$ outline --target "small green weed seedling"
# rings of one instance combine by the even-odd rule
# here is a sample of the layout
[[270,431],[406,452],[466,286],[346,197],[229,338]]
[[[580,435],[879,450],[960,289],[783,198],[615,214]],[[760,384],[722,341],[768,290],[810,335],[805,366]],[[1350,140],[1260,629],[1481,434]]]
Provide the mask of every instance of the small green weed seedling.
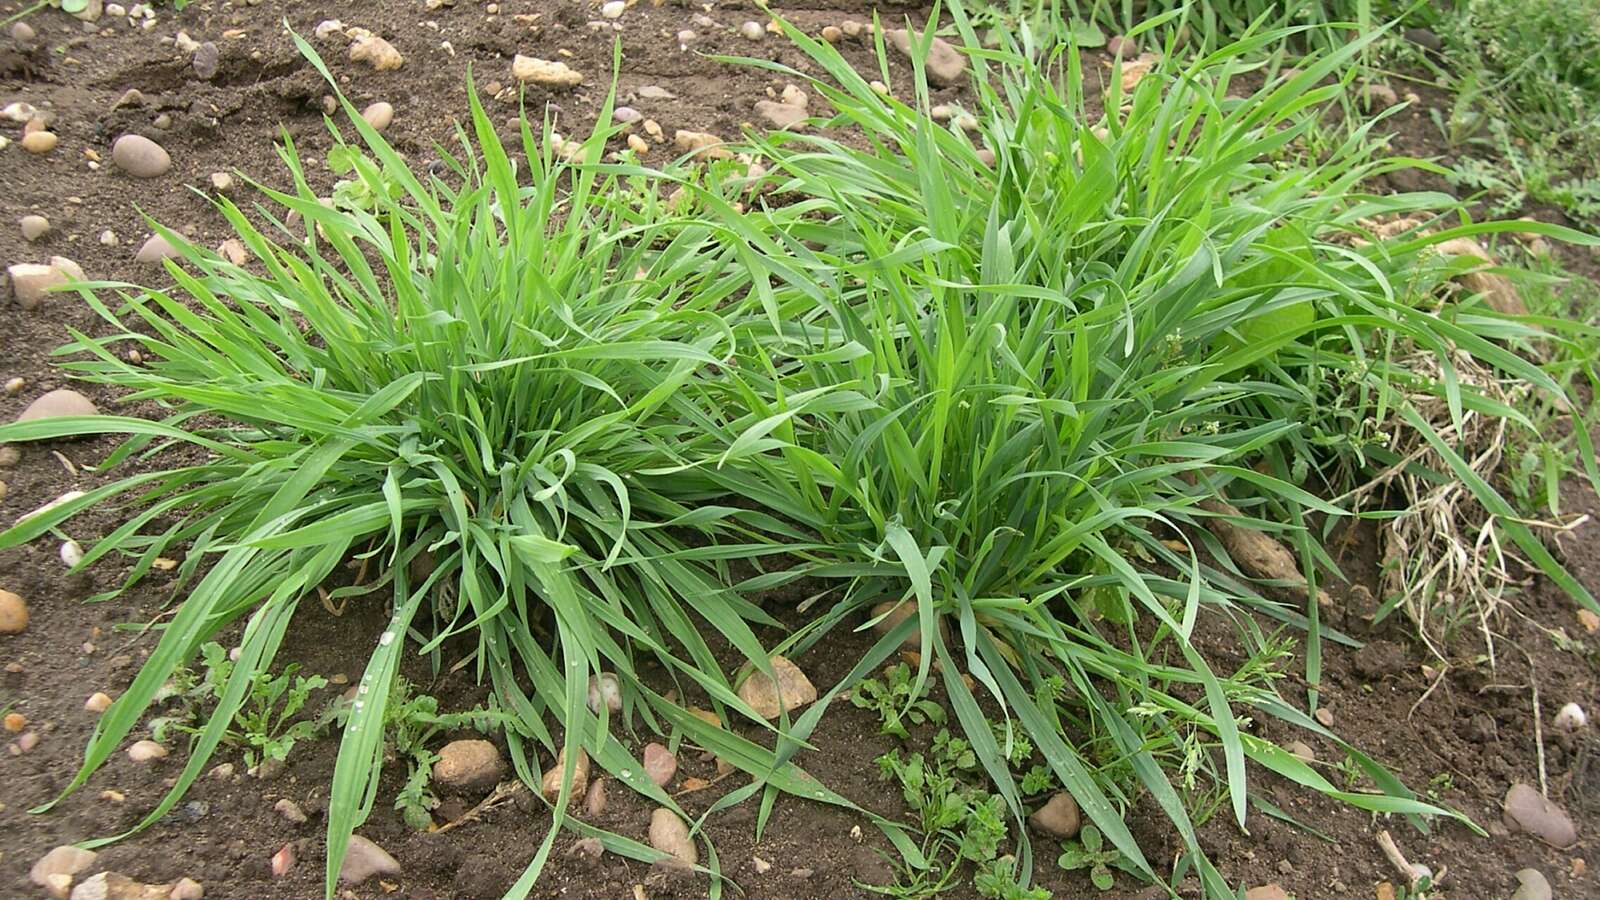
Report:
[[1061,868],[1070,871],[1087,869],[1092,883],[1101,891],[1110,890],[1114,885],[1113,867],[1133,873],[1126,859],[1115,847],[1105,847],[1100,831],[1092,825],[1085,825],[1076,840],[1065,842],[1058,863]]
[[928,753],[914,752],[904,756],[895,749],[877,759],[882,777],[897,781],[924,837],[922,851],[925,867],[908,867],[897,884],[883,891],[897,897],[922,897],[941,892],[953,884],[963,862],[972,862],[993,875],[992,864],[998,860],[1000,843],[1007,837],[1006,811],[1003,797],[962,781],[960,776],[977,770],[977,757],[968,742],[942,729],[936,734]]
[[[240,706],[222,740],[225,745],[243,747],[247,765],[253,767],[264,760],[283,762],[297,742],[313,735],[319,728],[314,719],[291,720],[305,706],[313,692],[327,686],[327,680],[320,676],[300,677],[298,664],[291,664],[276,676],[263,670],[252,677],[246,701]],[[173,675],[169,697],[177,698],[179,710],[176,714],[155,719],[151,723],[153,737],[160,742],[171,730],[198,736],[207,716],[202,713],[222,697],[234,666],[226,650],[215,641],[201,646],[202,676],[184,668]]]
[[946,720],[945,711],[935,702],[924,697],[914,697],[912,674],[908,664],[900,663],[884,670],[882,680],[868,678],[857,684],[851,695],[852,705],[877,712],[881,719],[880,733],[895,735],[903,740],[909,737],[905,721],[917,726],[926,723],[943,724]]
[[1051,891],[1041,887],[1026,887],[1018,883],[1015,858],[1008,854],[980,867],[974,878],[974,888],[980,897],[1002,900],[1051,900]]

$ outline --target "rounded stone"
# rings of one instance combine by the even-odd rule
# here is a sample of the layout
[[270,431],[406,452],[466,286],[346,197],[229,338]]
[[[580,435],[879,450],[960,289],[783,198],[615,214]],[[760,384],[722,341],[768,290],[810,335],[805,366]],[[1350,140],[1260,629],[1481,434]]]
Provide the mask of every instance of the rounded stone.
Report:
[[497,747],[488,741],[479,739],[451,741],[440,750],[432,771],[433,779],[443,788],[458,791],[488,790],[498,784],[505,772],[505,766]]
[[99,413],[95,405],[80,393],[67,389],[58,389],[47,393],[33,401],[17,418],[16,422],[24,422],[39,419],[69,416],[91,416]]
[[0,634],[12,635],[24,632],[28,626],[29,616],[27,605],[20,595],[0,588]]
[[380,101],[371,104],[361,111],[362,118],[377,131],[382,132],[391,124],[394,116],[394,108],[389,102]]
[[1508,827],[1530,833],[1556,848],[1567,848],[1577,843],[1577,829],[1568,814],[1560,807],[1543,796],[1536,788],[1524,783],[1517,783],[1509,789],[1503,801],[1503,811],[1505,823]]
[[651,742],[643,748],[642,763],[646,774],[657,786],[664,787],[670,783],[678,768],[676,757],[668,748],[659,743]]
[[171,167],[171,159],[167,151],[154,141],[137,134],[125,134],[117,139],[112,148],[113,162],[122,170],[128,174],[139,178],[154,178],[165,174]]
[[1052,795],[1045,805],[1028,817],[1029,824],[1037,830],[1055,837],[1066,839],[1076,836],[1081,827],[1081,813],[1077,803],[1069,792],[1062,790]]
[[51,131],[39,130],[25,134],[21,140],[21,144],[24,150],[37,155],[48,154],[58,146],[58,137]]
[[25,240],[32,242],[38,241],[48,233],[50,226],[48,221],[43,215],[31,214],[22,217],[19,221],[20,230]]
[[664,807],[653,810],[648,831],[650,845],[657,850],[670,855],[685,864],[693,866],[698,860],[697,849],[683,820],[673,811]]
[[165,237],[156,233],[146,240],[137,252],[135,258],[137,262],[159,264],[163,259],[178,258],[182,255]]
[[752,21],[747,21],[740,26],[740,32],[741,36],[750,41],[761,41],[765,35],[765,30],[759,23]]
[[128,747],[127,754],[129,759],[137,763],[143,763],[162,758],[168,755],[167,749],[160,744],[149,740],[141,740]]

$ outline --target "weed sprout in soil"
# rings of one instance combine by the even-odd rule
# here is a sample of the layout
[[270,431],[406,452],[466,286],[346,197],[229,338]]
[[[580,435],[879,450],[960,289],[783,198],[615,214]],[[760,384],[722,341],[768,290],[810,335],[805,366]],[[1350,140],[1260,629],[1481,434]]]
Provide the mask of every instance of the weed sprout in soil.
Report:
[[[661,854],[566,813],[579,752],[642,795],[682,814],[619,738],[629,731],[678,732],[752,776],[717,807],[777,791],[856,808],[801,770],[802,750],[835,694],[874,673],[909,640],[916,658],[889,695],[909,707],[942,683],[957,732],[1014,823],[1057,784],[1071,791],[1119,867],[1153,881],[1197,871],[1212,897],[1230,889],[1198,847],[1195,824],[1220,806],[1242,824],[1251,801],[1247,764],[1373,812],[1447,816],[1323,727],[1276,687],[1290,667],[1315,686],[1323,638],[1316,584],[1335,573],[1311,522],[1343,513],[1328,501],[1364,471],[1367,434],[1345,420],[1427,424],[1413,409],[1418,396],[1529,426],[1518,411],[1487,403],[1447,373],[1456,353],[1558,395],[1557,385],[1507,347],[1535,333],[1476,304],[1442,310],[1432,298],[1452,270],[1429,254],[1437,242],[1510,226],[1467,223],[1383,238],[1368,227],[1373,217],[1433,214],[1439,195],[1365,196],[1360,179],[1389,166],[1361,130],[1322,163],[1280,161],[1363,44],[1356,41],[1241,98],[1236,77],[1281,31],[1247,37],[1181,68],[1169,63],[1092,105],[1075,48],[1036,61],[1013,46],[974,56],[976,131],[935,123],[921,76],[882,97],[832,49],[787,29],[826,77],[811,86],[863,141],[841,142],[821,131],[754,138],[747,149],[768,171],[752,184],[736,160],[652,170],[606,157],[611,101],[587,141],[561,143],[524,121],[515,161],[478,102],[444,173],[423,180],[345,103],[357,140],[336,150],[349,182],[333,202],[315,196],[287,139],[288,192],[261,186],[261,217],[218,200],[255,262],[243,268],[159,228],[178,250],[160,289],[93,282],[77,289],[108,327],[63,347],[67,371],[163,409],[162,418],[74,417],[0,426],[0,441],[127,434],[103,470],[138,460],[142,469],[0,533],[0,547],[35,539],[96,504],[121,503],[127,522],[91,546],[81,566],[113,553],[130,563],[130,586],[164,553],[185,557],[183,597],[133,684],[100,720],[71,793],[136,729],[161,686],[207,642],[242,622],[239,655],[171,793],[137,827],[159,820],[195,780],[279,647],[296,608],[352,557],[372,575],[330,599],[386,592],[393,618],[372,644],[345,727],[330,795],[326,889],[331,897],[347,841],[374,803],[388,703],[402,653],[440,660],[443,641],[466,638],[519,777],[531,787],[558,752],[567,760],[550,831],[511,894],[527,893],[564,826],[642,861]],[[731,646],[757,670],[904,602],[915,608],[810,709],[768,723],[740,698],[713,650]],[[1378,791],[1350,792],[1240,723],[1268,716],[1336,741]],[[750,597],[803,576],[828,584],[827,604],[774,648],[757,636],[780,628]],[[1187,851],[1176,873],[1144,855],[1124,817],[1141,797],[1162,809]],[[1234,563],[1221,536],[1243,532],[1293,547],[1295,566],[1265,578]],[[642,656],[657,661],[681,698],[702,697],[723,720],[757,722],[764,743],[708,723],[637,675]],[[585,704],[590,676],[615,671],[627,699],[620,717]],[[1574,595],[1593,603],[1523,526],[1506,532]],[[1233,641],[1243,664],[1218,672],[1195,645],[1200,631]],[[911,827],[872,816],[909,863],[921,855]],[[1016,882],[1027,884],[1032,849],[1018,827]],[[1438,366],[1406,369],[1401,348],[1438,354]],[[951,9],[966,44],[979,44],[959,6]],[[1468,483],[1486,505],[1503,500],[1483,481]],[[733,559],[755,562],[759,574],[736,580]],[[1434,435],[1447,466],[1460,459]]]

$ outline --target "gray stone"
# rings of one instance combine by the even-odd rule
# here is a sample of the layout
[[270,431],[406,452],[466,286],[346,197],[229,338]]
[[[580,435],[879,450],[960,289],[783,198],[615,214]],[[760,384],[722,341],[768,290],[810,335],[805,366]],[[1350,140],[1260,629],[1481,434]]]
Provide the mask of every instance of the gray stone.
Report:
[[341,866],[339,878],[342,883],[359,884],[374,876],[393,876],[401,873],[401,866],[389,853],[367,838],[353,834],[350,839],[346,854]]
[[207,41],[199,45],[192,59],[192,66],[195,73],[199,78],[209,81],[215,77],[219,69],[220,57],[219,49],[214,42]]
[[1530,868],[1524,868],[1516,873],[1519,885],[1510,900],[1553,900],[1553,891],[1546,877],[1540,871]]
[[1577,829],[1566,812],[1540,794],[1538,790],[1530,785],[1519,783],[1513,785],[1506,794],[1503,805],[1504,822],[1510,829],[1525,831],[1558,848],[1569,848],[1577,842]]
[[165,174],[171,167],[171,159],[167,151],[154,141],[137,134],[125,134],[115,141],[112,148],[113,162],[124,172],[137,178],[153,178]]

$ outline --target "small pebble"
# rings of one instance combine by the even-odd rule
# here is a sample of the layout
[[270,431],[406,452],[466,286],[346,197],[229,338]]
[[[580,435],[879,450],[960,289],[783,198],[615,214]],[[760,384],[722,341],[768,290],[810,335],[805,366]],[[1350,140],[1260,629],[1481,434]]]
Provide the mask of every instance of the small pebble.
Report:
[[670,855],[685,864],[694,865],[698,860],[698,851],[689,834],[687,827],[681,818],[671,810],[666,808],[658,808],[652,812],[648,833],[650,845],[657,850]]
[[181,254],[165,237],[156,233],[146,240],[137,252],[135,258],[137,262],[144,263],[159,264],[162,260],[180,258]]
[[377,131],[382,132],[390,125],[394,116],[394,107],[387,102],[379,101],[368,106],[361,111],[362,118]]
[[26,603],[19,595],[8,590],[0,589],[0,634],[9,635],[21,634],[26,630],[29,619],[29,615]]
[[21,145],[26,151],[38,155],[48,154],[58,146],[58,137],[50,131],[40,130],[25,134],[21,141]]
[[359,884],[374,876],[392,876],[400,874],[401,866],[388,852],[372,841],[358,834],[352,834],[347,849],[339,875],[339,880],[344,883]]
[[646,774],[657,786],[664,787],[671,781],[677,770],[678,764],[675,756],[664,746],[654,741],[644,746],[642,762]]
[[308,819],[303,810],[292,800],[288,798],[281,798],[274,806],[274,811],[286,820],[294,824],[304,824]]
[[209,179],[213,189],[217,192],[226,194],[232,190],[235,183],[233,178],[229,173],[220,171],[211,173]]
[[597,676],[591,676],[588,687],[587,704],[591,712],[598,713],[602,704],[612,713],[620,712],[622,705],[622,699],[620,685],[616,674],[602,672]]
[[1558,712],[1554,720],[1555,727],[1559,730],[1569,732],[1580,730],[1587,724],[1587,717],[1582,707],[1575,703],[1566,703]]
[[530,82],[551,86],[572,87],[581,83],[584,77],[561,61],[553,61],[517,54],[513,58],[512,77],[519,82]]
[[488,791],[498,784],[505,773],[505,764],[495,744],[481,739],[451,741],[440,749],[432,770],[432,779],[445,789],[462,792]]
[[30,731],[23,734],[18,737],[15,744],[20,752],[25,753],[30,751],[38,745],[40,738],[37,732]]
[[584,804],[586,815],[592,819],[600,817],[605,811],[607,807],[607,795],[605,787],[606,779],[602,778],[595,780],[590,786],[585,795]]
[[36,36],[36,32],[28,23],[19,21],[12,26],[10,34],[13,40],[20,45],[28,45],[32,43]]
[[80,545],[74,540],[69,540],[62,543],[59,551],[59,555],[63,563],[70,568],[76,567],[84,559],[84,552]]
[[296,862],[296,855],[292,844],[284,844],[271,858],[269,862],[269,870],[274,877],[282,877],[292,870]]
[[167,900],[202,900],[204,893],[203,886],[198,882],[185,876],[172,884]]
[[38,241],[48,233],[50,225],[47,219],[43,215],[31,214],[22,217],[18,222],[24,239],[30,242]]
[[70,878],[87,869],[92,865],[97,856],[95,852],[70,845],[60,845],[51,850],[35,862],[29,871],[29,880],[38,885],[43,886],[50,875],[66,875]]
[[101,714],[112,705],[113,701],[111,697],[105,693],[101,692],[96,692],[88,698],[83,708],[90,713]]
[[1533,834],[1552,846],[1563,849],[1574,845],[1578,838],[1577,829],[1570,817],[1561,807],[1545,798],[1537,789],[1528,784],[1518,783],[1509,788],[1503,802],[1503,818],[1506,826]]
[[220,61],[220,53],[215,43],[208,41],[199,46],[194,52],[192,63],[192,67],[195,73],[200,79],[208,81],[214,78],[218,72]]
[[740,32],[741,36],[748,40],[760,42],[764,37],[766,33],[764,27],[758,23],[753,21],[747,21],[740,26]]
[[168,753],[167,749],[154,741],[146,740],[141,740],[129,747],[126,753],[131,761],[138,763],[142,763],[165,757]]
[[230,238],[222,242],[217,249],[218,254],[234,265],[243,265],[250,259],[249,254],[243,243],[238,238]]
[[21,392],[26,385],[25,379],[18,377],[14,377],[5,381],[4,390],[7,395],[15,396]]
[[351,45],[348,56],[352,62],[364,62],[376,71],[387,71],[401,68],[405,59],[392,44],[380,37],[368,35],[357,40]]
[[1044,806],[1028,816],[1027,822],[1037,830],[1057,838],[1069,839],[1077,835],[1081,826],[1081,814],[1078,804],[1069,792],[1061,789],[1051,796]]
[[4,716],[3,722],[0,722],[6,731],[12,733],[18,733],[24,730],[28,724],[28,720],[24,714],[13,712]]
[[153,178],[165,174],[171,167],[171,159],[167,151],[154,141],[137,134],[123,134],[114,143],[112,149],[113,162],[124,172],[138,178]]
[[611,0],[601,6],[601,14],[604,19],[619,19],[626,10],[627,6],[624,0]]
[[695,31],[688,29],[678,31],[676,37],[681,47],[685,47],[695,41],[698,36]]

